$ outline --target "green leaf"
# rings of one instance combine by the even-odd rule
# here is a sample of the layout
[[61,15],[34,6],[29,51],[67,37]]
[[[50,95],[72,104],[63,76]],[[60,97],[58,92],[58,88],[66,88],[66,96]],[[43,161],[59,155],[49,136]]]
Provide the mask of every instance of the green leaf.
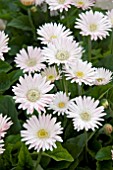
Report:
[[107,160],[111,160],[111,152],[112,146],[106,146],[108,147],[104,147],[100,149],[97,153],[95,157],[95,159],[100,161]]
[[57,143],[57,148],[52,151],[47,151],[43,154],[46,156],[50,156],[48,157],[52,158],[57,161],[63,161],[63,160],[71,162],[75,160],[73,158],[68,151],[64,148],[62,146],[60,143]]
[[8,75],[4,72],[3,72],[1,73],[0,74],[0,91],[2,92],[9,89],[10,87],[10,80]]
[[9,77],[11,84],[11,85],[19,79],[19,77],[23,75],[23,74],[22,70],[16,70],[12,71],[10,74],[9,72]]
[[8,63],[4,61],[0,60],[0,73],[3,72],[7,72],[12,69],[12,66]]
[[96,167],[97,165],[96,170],[113,170],[112,163],[112,161],[100,161],[102,162],[98,161],[97,160]]

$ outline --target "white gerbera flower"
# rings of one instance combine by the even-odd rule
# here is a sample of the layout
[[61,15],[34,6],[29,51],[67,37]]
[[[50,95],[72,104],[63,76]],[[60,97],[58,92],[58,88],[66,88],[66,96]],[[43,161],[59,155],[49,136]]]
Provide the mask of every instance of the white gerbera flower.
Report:
[[0,115],[0,140],[2,136],[3,138],[7,132],[6,132],[10,127],[13,123],[12,122],[10,119],[11,118],[6,116],[8,115],[3,116],[2,112]]
[[27,123],[23,123],[25,124],[23,125],[26,130],[23,130],[21,131],[22,141],[25,141],[26,145],[29,145],[29,149],[34,148],[38,153],[41,149],[42,151],[49,150],[53,151],[52,150],[57,147],[55,143],[56,143],[56,141],[62,142],[62,138],[58,135],[63,133],[62,131],[63,129],[60,122],[56,123],[56,118],[51,118],[51,115],[46,115],[42,114],[44,115],[39,115],[39,118],[35,117],[37,116],[32,116],[28,121],[27,119]]
[[81,34],[84,36],[89,36],[89,35],[91,36],[91,40],[97,40],[98,38],[102,40],[104,38],[109,35],[109,31],[111,31],[111,25],[110,21],[109,21],[107,16],[106,16],[101,12],[95,11],[94,14],[92,10],[88,11],[86,11],[86,13],[83,13],[79,14],[79,17],[81,18],[77,18],[77,23],[76,21],[75,25],[76,23],[75,28],[77,28],[81,30],[80,33]]
[[55,82],[53,81],[60,79],[60,73],[57,72],[55,66],[51,66],[53,67],[48,67],[43,71],[41,73],[42,77],[45,77],[46,75],[47,81]]
[[102,111],[104,111],[104,107],[102,106],[98,107],[99,102],[98,100],[94,101],[94,98],[88,97],[84,96],[83,98],[80,96],[73,99],[73,103],[70,104],[69,109],[68,116],[69,118],[73,118],[74,129],[78,131],[85,129],[87,132],[90,129],[95,130],[95,128],[98,128],[99,124],[101,127],[102,123],[101,125],[100,121],[105,121],[103,120],[105,119],[101,118],[107,114]]
[[103,68],[97,68],[96,73],[96,78],[94,84],[97,85],[104,85],[109,83],[112,79],[112,74],[113,74],[110,70]]
[[42,42],[40,43],[45,44],[47,44],[54,41],[55,39],[59,39],[61,37],[67,37],[71,39],[73,39],[72,35],[71,37],[72,32],[63,25],[59,23],[60,24],[54,23],[47,23],[39,27],[39,29],[37,29],[37,34],[41,36],[42,37],[38,37],[38,40],[39,38]]
[[27,109],[27,113],[30,114],[32,114],[35,108],[40,114],[42,110],[43,111],[45,112],[45,108],[51,101],[53,97],[53,94],[47,94],[53,87],[54,85],[52,84],[50,85],[51,82],[46,80],[46,77],[43,77],[39,74],[34,74],[34,76],[28,75],[25,74],[24,77],[20,77],[19,82],[21,83],[16,85],[18,86],[13,86],[13,90],[12,90],[15,94],[16,96],[14,98],[16,103],[20,103],[19,108],[20,109],[22,108],[23,110]]
[[108,17],[108,20],[109,18],[113,29],[113,9],[110,11],[106,12],[106,13]]
[[1,138],[0,140],[0,154],[1,154],[6,150],[2,147],[4,147],[4,142]]
[[5,35],[4,31],[0,31],[0,59],[3,60],[4,60],[3,53],[7,53],[8,52],[10,48],[8,46],[8,39],[9,41],[8,35]]
[[72,0],[74,6],[76,6],[78,8],[82,8],[84,10],[92,7],[93,5],[94,7],[95,0]]
[[46,0],[35,0],[34,4],[35,2],[35,5],[40,5]]
[[54,10],[59,10],[61,12],[64,10],[68,11],[68,8],[71,8],[72,0],[46,0],[47,4],[48,2],[49,8],[51,11]]
[[53,100],[48,107],[49,111],[50,109],[54,110],[53,113],[53,114],[58,113],[58,115],[62,114],[63,115],[67,112],[69,105],[71,102],[71,101],[67,95],[65,95],[67,94],[62,92],[62,91],[58,92],[57,92],[54,97]]
[[17,67],[19,67],[23,70],[24,74],[26,72],[32,73],[36,71],[40,71],[40,70],[45,68],[45,64],[43,63],[45,60],[41,52],[41,49],[36,47],[34,49],[32,46],[28,46],[27,48],[27,52],[25,49],[20,50],[20,54],[16,54],[18,55],[14,58],[16,59],[14,60],[17,65]]
[[50,43],[49,42],[48,47],[44,47],[44,50],[43,48],[42,52],[45,57],[45,60],[50,64],[48,65],[55,64],[59,65],[62,64],[68,64],[74,61],[78,58],[81,58],[82,56],[83,49],[82,48],[79,44],[80,43],[76,43],[76,41],[73,41],[67,38],[63,38],[55,40],[54,39],[54,44]]
[[92,85],[94,84],[95,76],[95,68],[92,68],[92,64],[91,63],[87,63],[87,61],[83,61],[79,59],[80,60],[77,60],[73,63],[70,64],[69,67],[64,67],[65,76],[67,77],[66,80],[70,80],[71,78],[71,83],[75,82],[79,84],[79,85],[83,85],[81,84],[83,83],[87,85]]

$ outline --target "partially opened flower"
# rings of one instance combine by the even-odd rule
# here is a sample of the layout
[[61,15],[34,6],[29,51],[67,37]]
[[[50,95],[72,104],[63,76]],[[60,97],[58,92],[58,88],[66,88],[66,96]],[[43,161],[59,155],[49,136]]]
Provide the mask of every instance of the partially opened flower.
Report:
[[50,85],[51,82],[46,80],[46,77],[43,77],[39,74],[34,74],[34,76],[28,75],[25,74],[24,77],[20,77],[19,82],[21,83],[16,85],[18,86],[13,86],[13,90],[12,91],[14,92],[15,96],[14,98],[16,103],[20,103],[19,108],[20,109],[26,110],[27,108],[27,113],[30,114],[32,114],[35,108],[40,114],[42,110],[44,113],[45,111],[45,107],[52,101],[53,95],[54,94],[47,94],[53,87],[54,85],[52,84]]
[[113,8],[111,11],[107,11],[106,13],[108,17],[108,18],[110,21],[113,29]]
[[93,5],[94,7],[95,0],[72,0],[74,6],[76,6],[78,8],[82,8],[84,10],[92,7]]
[[48,107],[48,109],[52,109],[53,110],[53,114],[58,113],[58,115],[62,114],[63,115],[67,112],[69,105],[71,102],[72,101],[68,98],[70,97],[66,95],[67,94],[62,92],[62,91],[58,92],[57,92],[54,97],[52,101]]
[[113,74],[110,70],[103,68],[97,68],[96,71],[96,78],[94,84],[97,85],[104,85],[109,83],[112,79],[112,74]]
[[8,52],[10,48],[8,46],[8,42],[9,40],[8,35],[5,35],[4,31],[0,31],[0,59],[3,60],[4,60],[3,53],[7,53]]
[[95,11],[94,13],[91,9],[90,11],[86,11],[86,13],[83,13],[79,14],[79,18],[75,19],[77,20],[75,24],[75,28],[82,30],[79,32],[84,36],[91,36],[91,40],[97,40],[98,38],[102,40],[104,38],[109,35],[109,31],[111,31],[111,24],[109,20],[108,21],[108,17],[101,12]]
[[71,8],[72,0],[46,0],[47,4],[48,2],[49,8],[51,11],[54,10],[59,10],[61,12],[64,10],[68,11],[68,8]]
[[13,123],[12,122],[10,119],[11,118],[6,116],[8,115],[3,116],[2,112],[0,115],[0,140],[2,136],[3,138],[7,132],[7,131]]
[[37,34],[42,37],[38,37],[38,40],[39,38],[42,42],[40,43],[45,44],[47,44],[54,41],[56,39],[58,39],[62,37],[67,37],[71,39],[72,39],[74,38],[70,35],[72,34],[70,30],[68,29],[63,25],[59,23],[60,24],[54,23],[45,23],[45,24],[39,27],[39,29],[37,29]]
[[20,50],[20,53],[18,53],[14,60],[17,65],[17,67],[19,67],[24,71],[22,72],[27,72],[32,73],[36,71],[40,71],[40,70],[45,68],[45,64],[42,62],[45,62],[45,60],[41,52],[41,49],[36,47],[34,49],[32,46],[28,46],[27,48],[27,52],[25,49]]
[[64,67],[64,71],[66,78],[66,80],[71,80],[71,83],[75,82],[79,84],[79,85],[83,85],[81,84],[83,83],[87,85],[93,85],[94,83],[95,77],[96,79],[95,74],[95,68],[92,67],[92,64],[87,62],[88,61],[83,61],[79,59],[80,60],[77,60],[73,63],[70,64],[69,67]]
[[97,99],[95,102],[94,98],[83,96],[84,97],[78,96],[80,97],[77,97],[73,99],[73,103],[71,103],[69,108],[68,117],[73,119],[74,129],[78,131],[85,129],[87,132],[90,129],[94,131],[96,127],[97,128],[99,128],[99,126],[103,125],[99,122],[104,121],[103,115],[104,116],[107,114],[105,113],[104,112],[104,107],[102,106],[97,106],[99,105],[99,101]]
[[1,154],[6,150],[2,147],[4,147],[4,143],[3,139],[0,139],[0,154]]
[[56,145],[56,141],[62,142],[62,138],[59,135],[63,133],[62,131],[63,129],[60,122],[56,123],[56,118],[51,118],[51,115],[46,114],[48,115],[42,114],[44,115],[39,115],[38,119],[37,117],[33,115],[29,120],[28,119],[26,124],[25,122],[23,126],[26,129],[21,131],[22,141],[25,141],[26,145],[29,145],[29,149],[34,148],[38,153],[41,149],[42,151],[49,150],[53,151],[52,150],[57,147]]
[[47,47],[44,47],[44,50],[43,48],[42,52],[45,57],[46,63],[47,61],[49,65],[54,64],[60,65],[61,64],[68,64],[74,61],[78,58],[81,58],[82,56],[83,50],[81,46],[75,41],[73,41],[67,38],[62,38],[60,39],[54,40],[54,44],[50,43],[49,43]]

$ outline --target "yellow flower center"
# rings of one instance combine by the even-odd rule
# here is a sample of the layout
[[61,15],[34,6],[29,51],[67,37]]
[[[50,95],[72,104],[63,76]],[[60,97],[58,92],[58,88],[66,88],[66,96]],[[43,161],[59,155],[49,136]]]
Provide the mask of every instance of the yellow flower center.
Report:
[[84,73],[80,71],[78,71],[77,73],[76,71],[76,76],[79,78],[83,78],[84,77]]
[[101,83],[101,82],[106,79],[102,78],[97,78],[96,80]]
[[60,108],[64,108],[65,107],[65,103],[63,102],[59,102],[58,107]]
[[56,35],[52,35],[50,38],[50,40],[55,39],[58,37]]
[[48,80],[53,81],[55,80],[55,76],[53,75],[48,75],[47,78]]
[[77,5],[81,5],[80,6],[85,4],[83,3],[85,2],[81,1],[76,2],[79,4]]
[[27,95],[27,99],[31,102],[36,102],[40,97],[40,92],[37,90],[32,89],[28,91],[26,97]]
[[59,5],[60,4],[62,4],[66,1],[64,0],[58,0]]
[[42,139],[47,138],[49,137],[49,133],[44,129],[40,129],[37,133],[37,136]]
[[56,55],[56,58],[59,60],[63,61],[68,59],[69,57],[69,53],[66,51],[61,50],[63,51],[58,51]]
[[87,121],[91,120],[89,119],[91,118],[89,113],[85,112],[84,113],[80,113],[82,114],[80,115],[82,120]]
[[95,32],[97,29],[97,25],[95,24],[90,24],[89,28],[91,32]]
[[32,67],[36,65],[36,63],[37,63],[35,59],[28,59],[27,63],[26,63],[28,67]]

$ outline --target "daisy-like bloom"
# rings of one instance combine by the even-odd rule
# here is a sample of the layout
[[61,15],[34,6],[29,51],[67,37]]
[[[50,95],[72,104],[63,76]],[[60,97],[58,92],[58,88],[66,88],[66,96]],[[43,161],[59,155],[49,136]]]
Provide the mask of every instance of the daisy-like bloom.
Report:
[[6,150],[2,147],[4,147],[4,142],[1,138],[0,140],[0,154],[1,154]]
[[7,53],[8,52],[10,48],[8,46],[8,39],[9,41],[8,35],[5,35],[4,31],[0,31],[0,59],[3,60],[4,60],[3,53]]
[[94,84],[95,76],[95,68],[92,68],[92,64],[87,62],[88,61],[83,61],[79,59],[80,60],[77,60],[73,63],[70,64],[69,67],[64,67],[65,76],[67,77],[66,80],[71,80],[71,83],[75,82],[79,84],[79,85],[83,85],[81,84],[83,83],[87,85],[91,85],[90,86]]
[[40,5],[46,0],[35,0],[35,5]]
[[90,129],[95,130],[95,128],[97,128],[102,125],[100,122],[101,121],[105,121],[103,120],[105,119],[101,118],[107,114],[102,111],[104,111],[104,107],[103,106],[99,106],[98,108],[99,101],[97,99],[95,102],[94,98],[83,96],[83,99],[80,95],[79,97],[77,97],[73,99],[73,104],[72,102],[69,106],[68,116],[69,118],[73,118],[74,129],[78,131],[85,129],[87,132]]
[[62,130],[64,129],[61,126],[61,122],[56,123],[56,118],[51,118],[51,115],[47,114],[48,115],[42,114],[44,115],[39,115],[38,119],[37,117],[33,115],[28,121],[27,119],[27,123],[23,123],[25,124],[23,125],[26,130],[23,130],[21,131],[22,141],[25,141],[26,145],[29,145],[29,149],[34,148],[38,153],[41,149],[42,151],[49,150],[53,151],[52,150],[57,147],[56,145],[56,141],[62,142],[62,138],[59,135],[63,133]]
[[113,9],[110,11],[106,12],[107,15],[110,20],[112,27],[113,29]]
[[96,78],[94,84],[97,85],[105,85],[109,83],[112,79],[112,72],[110,70],[103,68],[97,68],[96,71]]
[[73,39],[72,35],[71,37],[72,32],[63,25],[59,23],[60,24],[54,23],[47,23],[39,27],[39,29],[37,29],[37,34],[42,37],[38,37],[38,40],[39,38],[42,42],[40,43],[45,44],[47,44],[51,42],[54,42],[55,39],[59,39],[61,37],[67,37],[71,39]]
[[24,77],[20,77],[19,82],[21,83],[16,85],[18,86],[13,86],[12,92],[13,91],[15,95],[15,97],[14,98],[16,103],[20,103],[19,108],[20,109],[22,108],[23,110],[27,109],[27,113],[30,114],[32,114],[35,108],[40,114],[42,110],[44,112],[46,111],[45,108],[50,102],[51,102],[54,95],[52,94],[47,94],[53,87],[54,85],[52,84],[50,85],[51,82],[46,80],[46,77],[43,77],[39,74],[34,74],[34,76],[28,75],[25,74]]
[[83,13],[79,14],[79,18],[77,18],[77,20],[75,24],[75,28],[82,30],[79,32],[84,36],[91,36],[91,40],[95,40],[95,42],[98,38],[102,40],[104,38],[109,35],[109,31],[111,31],[111,25],[110,21],[109,21],[107,16],[106,16],[101,12],[95,11],[94,14],[92,10],[88,11],[85,12],[87,13]]
[[74,3],[72,4],[78,8],[83,8],[81,9],[85,10],[92,7],[93,5],[94,7],[95,0],[73,0],[72,2]]
[[51,66],[53,67],[48,67],[43,71],[41,73],[42,77],[45,77],[46,75],[47,81],[51,81],[52,83],[56,80],[60,79],[60,73],[57,72],[55,66]]
[[10,127],[13,123],[12,122],[10,119],[11,118],[6,116],[8,115],[3,116],[2,112],[0,115],[0,140],[2,136],[3,138],[7,132],[6,132]]
[[20,0],[21,3],[26,6],[29,6],[34,4],[35,0]]
[[17,67],[19,67],[23,70],[24,74],[25,72],[34,73],[36,71],[40,71],[40,70],[45,68],[45,64],[43,63],[45,60],[41,52],[41,49],[36,47],[34,49],[32,46],[28,46],[27,48],[27,52],[25,49],[20,50],[20,53],[16,55],[15,60],[14,60],[17,65]]
[[53,114],[58,113],[58,115],[62,115],[60,114],[64,115],[67,111],[69,107],[69,105],[71,102],[71,101],[67,95],[65,95],[67,94],[62,92],[62,91],[58,92],[57,92],[54,97],[53,100],[48,107],[49,111],[50,110],[52,109],[53,111],[54,109]]
[[61,12],[64,10],[68,11],[68,8],[71,8],[72,0],[46,0],[47,4],[48,2],[49,8],[51,11],[54,10],[59,10]]
[[44,50],[43,48],[42,52],[45,57],[46,63],[47,61],[49,65],[54,64],[60,65],[61,64],[68,64],[74,61],[78,58],[81,58],[82,57],[83,49],[76,41],[73,41],[67,38],[63,38],[55,40],[54,39],[54,44],[50,43],[49,42],[48,47],[44,47]]

